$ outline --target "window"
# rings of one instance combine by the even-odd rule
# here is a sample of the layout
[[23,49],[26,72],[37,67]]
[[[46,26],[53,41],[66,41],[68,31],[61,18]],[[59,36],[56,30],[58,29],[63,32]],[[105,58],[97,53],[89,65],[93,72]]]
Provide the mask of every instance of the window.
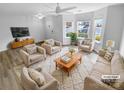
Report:
[[95,22],[95,40],[97,41],[101,41],[102,37],[103,30],[102,29],[103,23],[103,19],[96,19]]
[[65,37],[70,37],[70,33],[73,32],[72,23],[73,22],[65,22]]
[[78,37],[86,37],[84,38],[88,37],[89,28],[90,26],[90,22],[88,21],[78,21],[77,24],[77,31]]

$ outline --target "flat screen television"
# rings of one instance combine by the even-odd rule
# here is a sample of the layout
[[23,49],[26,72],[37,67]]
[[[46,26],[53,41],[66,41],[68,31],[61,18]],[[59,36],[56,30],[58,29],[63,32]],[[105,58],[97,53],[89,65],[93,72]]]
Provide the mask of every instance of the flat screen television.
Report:
[[29,30],[28,27],[10,27],[13,38],[23,37],[30,36]]

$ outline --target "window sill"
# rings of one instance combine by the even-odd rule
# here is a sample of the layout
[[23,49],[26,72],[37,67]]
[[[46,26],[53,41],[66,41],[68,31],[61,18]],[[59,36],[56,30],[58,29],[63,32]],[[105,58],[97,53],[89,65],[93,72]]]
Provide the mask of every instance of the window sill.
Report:
[[69,39],[71,38],[69,37],[64,37]]
[[85,39],[84,37],[78,37],[76,38],[80,40]]

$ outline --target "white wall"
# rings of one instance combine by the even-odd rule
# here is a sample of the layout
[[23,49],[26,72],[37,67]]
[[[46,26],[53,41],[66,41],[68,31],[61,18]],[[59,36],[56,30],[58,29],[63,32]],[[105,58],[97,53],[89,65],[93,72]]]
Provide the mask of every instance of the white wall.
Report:
[[112,49],[117,50],[119,50],[120,46],[120,43],[123,29],[124,23],[124,4],[119,4],[121,5],[115,5],[108,7],[107,18],[106,22],[106,26],[104,36],[104,47],[107,40],[114,40],[115,42],[115,47]]
[[66,35],[65,30],[64,32],[65,26],[65,22],[72,22],[72,30],[75,31],[75,15],[65,15],[61,16],[63,17],[63,45],[69,45],[71,43],[70,38],[65,37]]
[[62,43],[62,36],[63,38],[62,29],[62,25],[63,27],[62,20],[62,16],[61,15],[55,16],[56,15],[53,15],[45,17],[45,24],[44,22],[45,26],[45,39],[52,39],[50,38],[61,41]]
[[42,23],[43,21],[40,20],[31,16],[11,16],[13,15],[9,16],[5,15],[6,16],[0,16],[0,51],[3,51],[7,49],[8,44],[12,41],[13,41],[13,38],[11,34],[10,27],[29,27],[30,35],[34,38],[36,42],[44,39],[44,31],[43,27],[44,27]]
[[124,27],[123,30],[121,41],[120,49],[120,53],[124,58]]

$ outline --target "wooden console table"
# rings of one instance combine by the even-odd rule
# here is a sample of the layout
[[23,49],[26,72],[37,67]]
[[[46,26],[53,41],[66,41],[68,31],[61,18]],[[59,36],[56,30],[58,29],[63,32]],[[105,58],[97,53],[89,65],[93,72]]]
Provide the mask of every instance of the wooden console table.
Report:
[[32,38],[28,39],[25,39],[21,41],[15,42],[15,41],[11,43],[11,48],[13,49],[25,46],[25,45],[32,44],[34,43],[34,39]]

